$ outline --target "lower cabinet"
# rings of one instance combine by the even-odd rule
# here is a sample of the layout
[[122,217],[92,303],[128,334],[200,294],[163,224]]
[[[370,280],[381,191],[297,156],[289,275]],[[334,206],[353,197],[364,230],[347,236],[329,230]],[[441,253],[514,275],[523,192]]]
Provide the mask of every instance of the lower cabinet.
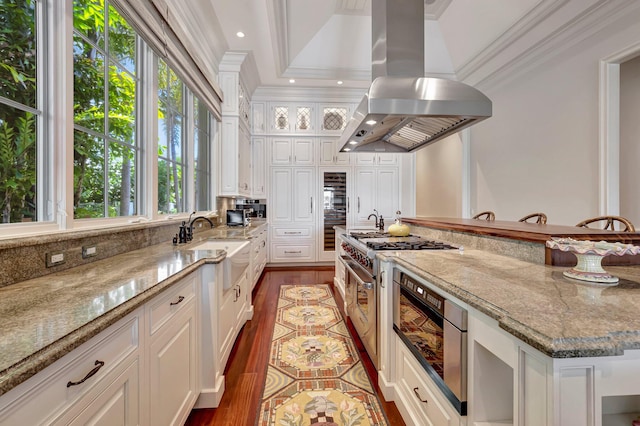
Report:
[[248,270],[235,285],[225,290],[220,287],[221,293],[218,316],[218,334],[219,338],[217,347],[213,349],[218,351],[221,365],[226,365],[228,358],[237,336],[240,330],[245,323],[246,315],[248,292],[246,291],[248,282]]
[[0,400],[0,425],[71,424],[95,421],[101,425],[101,420],[124,425],[144,423],[141,416],[139,376],[143,353],[140,341],[140,328],[143,317],[143,309],[138,309],[7,393]]
[[267,263],[267,237],[268,231],[266,227],[252,239],[251,245],[251,249],[250,278],[249,280],[250,284],[248,291],[251,292],[257,283]]
[[[160,296],[158,301],[149,310],[154,313],[155,308],[167,307],[163,324],[151,335],[148,348],[149,376],[148,388],[150,395],[149,418],[152,425],[171,424],[180,425],[184,424],[199,394],[198,378],[197,333],[195,294],[195,280],[188,279],[177,288],[169,290],[167,296]],[[155,330],[152,323],[151,330]]]
[[[183,279],[26,381],[0,396],[0,425],[77,424],[114,425],[183,425],[195,404],[200,408],[217,406],[224,390],[224,369],[228,354],[240,329],[245,321],[248,302],[246,295],[247,273],[238,285],[228,290],[233,306],[221,305],[222,275],[218,265],[208,264]],[[218,337],[218,331],[227,335],[224,345],[224,357],[217,353],[222,346]],[[228,330],[218,329],[229,318]]]
[[461,418],[449,403],[438,396],[439,390],[426,373],[423,368],[400,339],[395,336],[396,340],[396,404],[406,423],[424,426],[446,426],[461,425]]

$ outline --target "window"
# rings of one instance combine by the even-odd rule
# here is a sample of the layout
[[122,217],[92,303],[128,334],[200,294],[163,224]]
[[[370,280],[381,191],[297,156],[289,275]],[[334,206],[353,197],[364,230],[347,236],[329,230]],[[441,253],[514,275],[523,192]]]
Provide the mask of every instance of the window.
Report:
[[73,205],[75,218],[92,218],[136,215],[137,211],[136,165],[140,150],[136,142],[136,107],[138,80],[136,76],[136,33],[107,0],[74,0],[74,37],[73,41],[74,71],[74,184]]
[[195,199],[195,210],[200,211],[211,210],[211,193],[210,189],[211,185],[211,151],[210,147],[211,137],[211,127],[212,123],[211,114],[204,104],[198,98],[194,96],[194,177]]
[[185,122],[184,105],[183,101],[185,93],[184,86],[173,70],[160,58],[158,64],[158,185],[158,213],[174,213],[186,211],[184,196],[184,175],[186,167],[186,161],[183,126]]
[[39,130],[43,117],[40,98],[42,90],[38,76],[42,74],[40,56],[42,52],[37,49],[41,36],[38,23],[43,20],[36,0],[9,1],[0,0],[0,80],[0,222],[5,223],[27,222],[38,220],[38,215],[43,216],[43,206],[38,204],[38,184],[44,181],[43,177],[38,175],[38,146],[44,142]]

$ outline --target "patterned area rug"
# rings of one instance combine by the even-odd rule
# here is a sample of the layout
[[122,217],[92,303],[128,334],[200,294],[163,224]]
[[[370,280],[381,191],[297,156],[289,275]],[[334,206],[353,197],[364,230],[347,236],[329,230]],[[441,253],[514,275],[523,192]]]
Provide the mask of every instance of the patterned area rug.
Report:
[[322,425],[359,426],[388,424],[368,376],[328,285],[281,285],[272,342],[271,352],[262,402],[257,422],[258,426],[285,426]]

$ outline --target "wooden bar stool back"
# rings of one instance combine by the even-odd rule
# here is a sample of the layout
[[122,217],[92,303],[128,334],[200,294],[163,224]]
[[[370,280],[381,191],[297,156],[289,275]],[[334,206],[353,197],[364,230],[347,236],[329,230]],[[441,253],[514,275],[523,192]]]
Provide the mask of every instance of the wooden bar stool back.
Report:
[[604,223],[602,229],[607,230],[625,232],[635,232],[635,228],[633,224],[627,219],[623,217],[617,216],[598,216],[580,222],[575,226],[580,227],[590,228],[589,224],[598,223]]
[[535,223],[540,224],[546,224],[547,222],[547,218],[546,214],[539,212],[537,213],[533,213],[523,217],[518,221],[521,222],[534,223],[528,221],[531,220],[535,219]]
[[482,220],[493,221],[495,220],[495,216],[494,212],[490,211],[485,211],[478,214],[474,216],[473,215],[473,219]]

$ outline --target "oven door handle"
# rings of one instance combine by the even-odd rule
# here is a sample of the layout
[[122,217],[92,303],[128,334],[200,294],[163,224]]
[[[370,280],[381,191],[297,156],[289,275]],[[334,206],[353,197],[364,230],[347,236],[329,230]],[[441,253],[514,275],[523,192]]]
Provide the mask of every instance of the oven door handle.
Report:
[[365,273],[367,277],[372,277],[359,265],[349,260],[345,260],[345,265],[349,272],[351,276],[352,276],[357,280],[359,285],[368,290],[373,289],[373,283],[370,281],[366,281],[362,279],[361,275],[356,272],[352,266],[356,266]]

